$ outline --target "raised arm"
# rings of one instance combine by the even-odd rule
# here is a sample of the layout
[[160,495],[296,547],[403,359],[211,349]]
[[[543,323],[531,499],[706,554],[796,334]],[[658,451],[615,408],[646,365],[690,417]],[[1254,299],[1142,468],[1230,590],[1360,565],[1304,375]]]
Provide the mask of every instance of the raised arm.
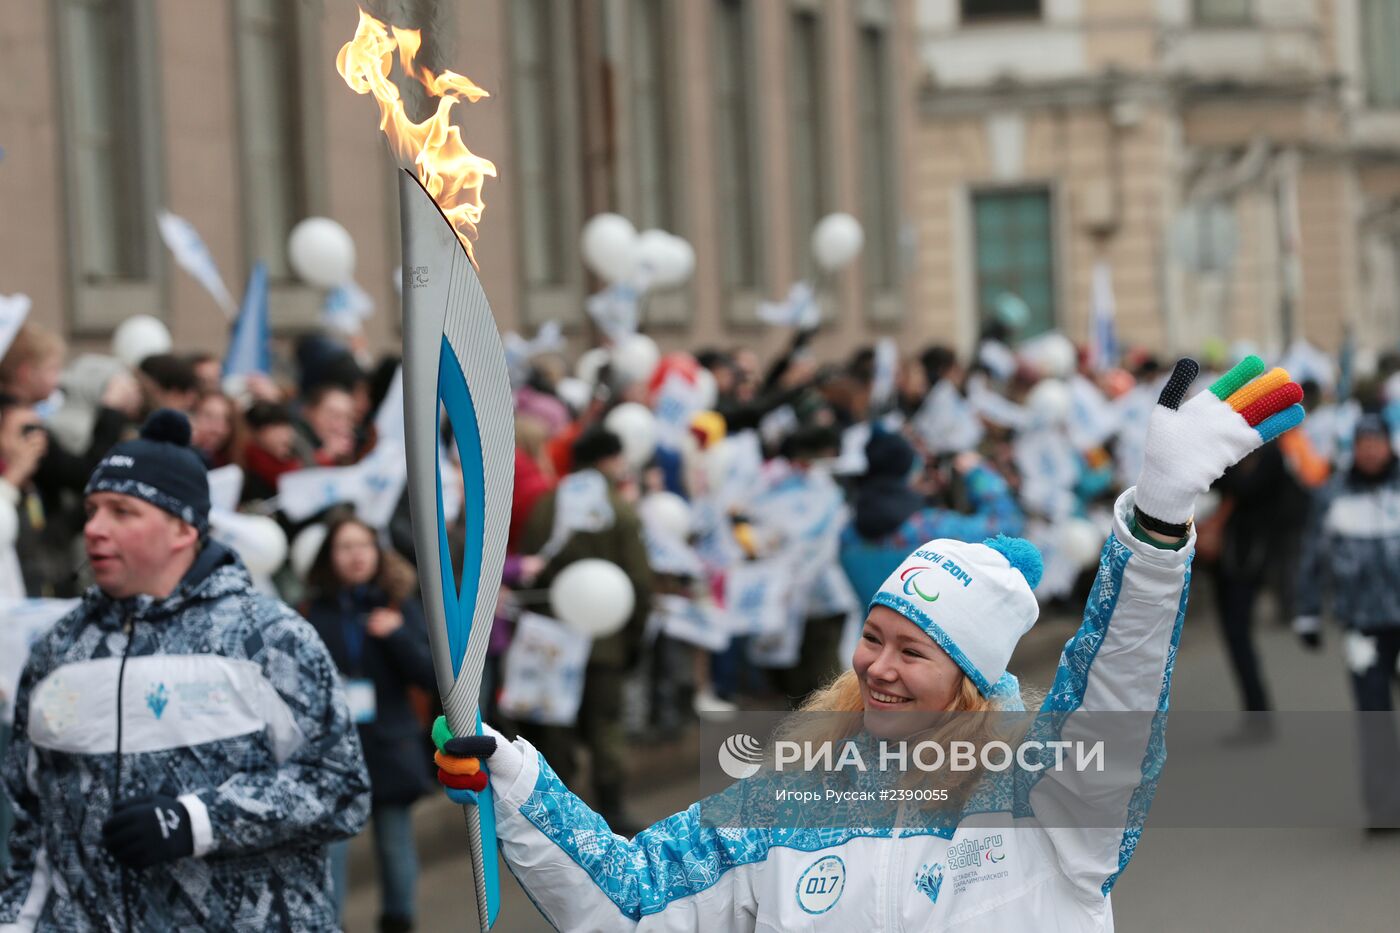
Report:
[[1068,768],[1021,774],[1017,805],[1047,828],[1063,872],[1090,897],[1107,895],[1136,848],[1166,755],[1164,736],[1172,675],[1187,601],[1194,533],[1191,523],[1195,501],[1233,462],[1302,421],[1301,390],[1278,368],[1265,375],[1262,360],[1249,357],[1202,393],[1182,403],[1198,371],[1194,361],[1180,360],[1150,419],[1145,463],[1139,485],[1120,496],[1115,508],[1114,531],[1105,546],[1081,627],[1064,649],[1053,686],[1032,729],[1030,738],[1104,744],[1104,770]]

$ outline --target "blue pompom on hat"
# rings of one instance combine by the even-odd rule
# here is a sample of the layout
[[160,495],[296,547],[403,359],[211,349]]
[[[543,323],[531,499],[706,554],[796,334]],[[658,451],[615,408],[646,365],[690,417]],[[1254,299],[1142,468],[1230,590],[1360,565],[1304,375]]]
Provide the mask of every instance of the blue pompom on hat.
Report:
[[978,544],[942,538],[929,541],[909,555],[881,586],[870,606],[883,605],[910,620],[933,639],[959,666],[985,697],[999,699],[1018,694],[1015,679],[1005,670],[1017,642],[1037,621],[1039,609],[1033,590],[1044,574],[1041,553],[1028,540],[1000,535]]
[[93,471],[84,491],[84,496],[99,492],[109,492],[132,496],[147,502],[194,526],[202,537],[207,532],[210,503],[207,470],[201,456],[190,446],[191,428],[187,415],[172,409],[160,409],[153,413],[142,427],[138,438],[116,444]]

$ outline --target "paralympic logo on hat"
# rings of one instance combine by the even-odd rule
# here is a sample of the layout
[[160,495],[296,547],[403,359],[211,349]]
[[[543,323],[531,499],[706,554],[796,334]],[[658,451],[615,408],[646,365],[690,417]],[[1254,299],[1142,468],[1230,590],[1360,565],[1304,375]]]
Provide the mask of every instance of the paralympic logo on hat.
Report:
[[916,595],[925,601],[931,603],[936,601],[939,597],[940,593],[929,596],[920,589],[917,583],[919,572],[934,569],[927,566],[909,567],[902,572],[900,579],[904,582],[903,591],[908,596]]

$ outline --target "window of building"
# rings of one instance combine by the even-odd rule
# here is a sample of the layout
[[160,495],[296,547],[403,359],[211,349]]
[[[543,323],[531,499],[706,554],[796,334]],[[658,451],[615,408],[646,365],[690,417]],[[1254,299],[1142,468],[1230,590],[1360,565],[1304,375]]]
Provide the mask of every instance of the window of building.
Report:
[[146,279],[150,276],[150,226],[144,210],[150,195],[141,168],[147,155],[145,135],[138,131],[143,117],[143,96],[134,36],[138,31],[135,3],[124,0],[66,0],[60,10],[66,46],[62,59],[68,112],[66,149],[70,163],[72,197],[68,207],[76,241],[75,270],[81,282]]
[[1194,0],[1194,9],[1195,21],[1201,25],[1242,25],[1251,23],[1253,0]]
[[560,222],[560,212],[566,196],[561,175],[561,155],[560,122],[555,118],[557,106],[572,90],[561,74],[561,63],[554,51],[553,0],[515,0],[509,5],[511,20],[514,105],[511,109],[516,133],[515,190],[519,200],[523,275],[527,287],[560,285],[565,279],[566,238],[570,244],[575,233]]
[[634,219],[640,228],[659,228],[674,232],[677,228],[674,128],[670,117],[673,82],[669,70],[673,45],[671,41],[671,3],[667,0],[633,0],[631,16],[634,138],[636,157],[637,215]]
[[806,279],[815,273],[815,265],[810,246],[813,228],[827,210],[829,185],[828,168],[827,124],[824,115],[827,99],[822,50],[822,28],[817,12],[811,9],[796,9],[792,14],[789,52],[790,74],[790,114],[791,148],[790,159],[796,263],[798,273]]
[[962,22],[975,22],[988,20],[1038,18],[1042,15],[1042,0],[962,0],[961,5]]
[[865,234],[864,267],[867,284],[873,291],[886,292],[897,289],[899,277],[899,240],[898,171],[892,110],[896,97],[893,86],[888,29],[884,25],[866,24],[860,28],[858,51],[858,99],[861,154],[861,184],[863,223]]
[[758,290],[761,286],[762,257],[760,252],[762,213],[762,199],[757,184],[758,169],[752,73],[753,52],[750,46],[750,4],[745,0],[716,0],[714,29],[717,168],[715,194],[720,213],[720,246],[723,283],[731,290]]
[[287,239],[295,223],[312,213],[307,196],[307,150],[300,102],[305,101],[304,84],[300,79],[300,5],[276,0],[239,0],[237,7],[237,52],[240,94],[239,109],[243,163],[245,234],[248,264],[263,260],[273,281],[294,280],[287,253]]
[[1400,42],[1400,4],[1392,0],[1363,0],[1362,13],[1363,20],[1361,29],[1365,75],[1365,92],[1368,103],[1373,107],[1388,108],[1400,107],[1400,56],[1396,55],[1397,42]]
[[1023,333],[1028,336],[1052,329],[1056,321],[1052,209],[1049,192],[1043,188],[1010,191],[980,192],[973,196],[973,213],[977,291],[979,318],[984,321],[995,319],[997,304],[1005,292],[1021,298],[1029,308],[1030,319]]

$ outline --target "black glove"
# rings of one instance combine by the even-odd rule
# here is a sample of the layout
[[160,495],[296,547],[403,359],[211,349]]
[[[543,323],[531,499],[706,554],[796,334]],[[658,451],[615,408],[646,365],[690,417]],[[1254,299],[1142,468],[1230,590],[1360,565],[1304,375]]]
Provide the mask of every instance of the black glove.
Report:
[[103,827],[103,843],[116,860],[129,867],[144,868],[192,855],[195,848],[188,811],[177,799],[166,795],[148,795],[119,802]]

